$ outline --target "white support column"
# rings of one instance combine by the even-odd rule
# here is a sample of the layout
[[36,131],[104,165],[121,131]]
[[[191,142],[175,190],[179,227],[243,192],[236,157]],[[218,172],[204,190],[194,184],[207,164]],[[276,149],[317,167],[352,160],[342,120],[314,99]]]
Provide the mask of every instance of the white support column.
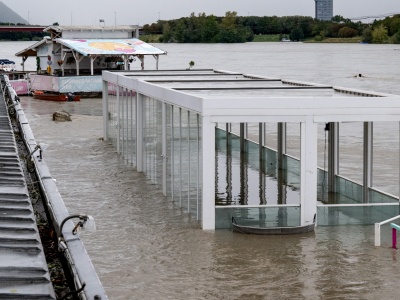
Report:
[[363,154],[363,203],[369,203],[369,188],[372,187],[373,175],[373,122],[364,122],[364,131]]
[[94,61],[96,58],[92,56],[90,56],[90,60],[91,70],[91,74],[93,77],[94,73],[94,69],[93,65]]
[[301,122],[301,183],[300,192],[301,214],[301,226],[309,225],[313,223],[314,217],[316,213],[317,205],[317,123],[313,123],[313,116],[307,116],[306,122]]
[[211,122],[211,118],[208,116],[202,116],[202,153],[203,157],[202,162],[203,177],[202,184],[202,195],[203,199],[202,208],[202,226],[203,230],[215,230],[215,124]]
[[116,87],[116,91],[117,117],[117,153],[120,153],[120,136],[121,124],[121,120],[120,95],[120,91],[121,87],[117,85]]
[[136,104],[136,128],[137,132],[136,137],[136,154],[137,152],[136,159],[137,171],[139,172],[143,172],[144,168],[143,163],[143,142],[144,134],[143,132],[144,128],[143,124],[144,120],[144,97],[141,93],[137,93]]
[[167,120],[166,107],[166,103],[162,101],[162,156],[163,166],[162,175],[163,173],[162,180],[162,187],[163,193],[166,197],[167,193]]
[[339,123],[335,122],[329,123],[328,140],[328,192],[336,192],[336,177],[339,172]]
[[156,55],[156,70],[160,69],[159,68],[159,55]]
[[103,85],[102,93],[103,105],[103,138],[106,142],[108,140],[109,136],[109,121],[108,98],[108,82],[106,81],[102,81]]
[[122,55],[122,56],[124,63],[124,70],[129,70],[129,63],[128,56],[124,55]]
[[63,45],[62,44],[61,52],[62,58],[61,58],[63,62],[61,66],[62,72],[62,76],[66,75],[65,74],[65,67],[64,67],[66,62],[65,60],[67,53],[67,52],[63,50],[65,49]]

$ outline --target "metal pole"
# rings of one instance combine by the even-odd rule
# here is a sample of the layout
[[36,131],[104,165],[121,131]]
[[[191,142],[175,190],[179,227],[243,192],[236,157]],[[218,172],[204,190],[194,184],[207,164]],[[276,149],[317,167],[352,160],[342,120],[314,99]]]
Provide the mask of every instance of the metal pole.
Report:
[[284,155],[286,154],[286,150],[287,130],[287,124],[285,123],[278,123],[278,137],[277,135],[278,143],[277,147],[278,153],[278,170],[280,170],[285,169],[284,160]]
[[339,172],[339,123],[335,122],[330,122],[328,129],[328,167],[328,192],[336,192],[336,176]]
[[197,201],[196,205],[197,209],[197,220],[199,220],[199,190],[200,172],[200,142],[199,144],[200,137],[200,133],[199,114],[196,114],[197,120],[197,161],[197,181],[196,185],[197,191],[196,201]]
[[163,173],[162,180],[163,192],[166,197],[167,193],[167,127],[166,103],[164,101],[162,104],[162,153]]
[[171,195],[173,203],[174,201],[174,182],[175,178],[174,174],[175,170],[174,166],[175,162],[174,151],[174,112],[174,107],[175,106],[171,105]]
[[116,87],[117,97],[117,153],[120,153],[120,86],[117,85]]
[[134,127],[133,123],[135,110],[134,106],[133,95],[134,91],[131,90],[130,93],[131,111],[131,148],[131,164],[134,165],[134,151],[135,147],[134,138]]
[[143,172],[143,141],[144,137],[143,130],[144,130],[143,126],[144,122],[144,102],[143,95],[139,93],[137,93],[136,104],[136,131],[137,129],[136,138],[136,154],[137,152],[136,159],[137,171],[139,172]]
[[103,137],[105,141],[108,140],[109,136],[109,114],[110,114],[108,106],[109,105],[108,100],[109,102],[108,95],[108,82],[106,81],[102,81],[103,83],[103,93],[102,97],[103,101]]
[[364,153],[363,160],[363,203],[369,203],[369,188],[372,187],[373,173],[373,122],[364,122],[364,130],[363,155]]
[[190,111],[188,111],[188,136],[187,140],[188,146],[188,214],[190,211],[190,186],[191,172],[190,163],[191,159],[190,146]]
[[179,108],[179,152],[180,160],[179,158],[180,164],[180,192],[179,190],[180,196],[179,195],[180,200],[180,207],[182,207],[182,108]]

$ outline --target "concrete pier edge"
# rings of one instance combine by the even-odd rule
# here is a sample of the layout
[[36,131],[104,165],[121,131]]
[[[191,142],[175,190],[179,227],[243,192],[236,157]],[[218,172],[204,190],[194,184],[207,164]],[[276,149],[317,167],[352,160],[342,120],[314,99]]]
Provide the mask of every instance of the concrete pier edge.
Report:
[[[62,232],[67,248],[64,252],[71,272],[74,276],[75,285],[77,289],[81,288],[84,282],[86,287],[82,290],[85,296],[83,299],[104,300],[108,298],[95,270],[91,260],[81,240],[78,235],[73,235],[72,230],[74,226],[73,222],[70,220],[65,223]],[[47,164],[44,158],[40,159],[38,150],[32,155],[35,165],[35,170],[44,199],[57,234],[59,236],[59,227],[61,223],[69,214],[67,209],[48,168]],[[18,100],[18,96],[9,83],[7,76],[5,76],[6,85],[14,106],[16,113],[16,119],[19,126],[21,136],[30,153],[34,150],[37,144],[27,118]]]

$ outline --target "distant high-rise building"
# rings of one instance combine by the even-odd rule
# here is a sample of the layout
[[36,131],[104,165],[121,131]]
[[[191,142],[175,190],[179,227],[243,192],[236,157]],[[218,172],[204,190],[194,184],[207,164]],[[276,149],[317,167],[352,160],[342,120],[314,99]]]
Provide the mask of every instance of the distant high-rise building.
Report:
[[328,21],[332,19],[333,15],[333,0],[315,0],[315,18],[317,19],[324,20]]

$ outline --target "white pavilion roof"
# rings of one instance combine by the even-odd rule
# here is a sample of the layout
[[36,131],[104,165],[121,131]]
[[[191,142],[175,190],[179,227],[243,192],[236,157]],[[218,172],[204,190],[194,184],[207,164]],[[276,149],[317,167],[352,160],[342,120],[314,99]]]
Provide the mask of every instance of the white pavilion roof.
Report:
[[65,46],[85,56],[94,55],[114,55],[118,56],[123,55],[162,55],[167,53],[167,52],[157,48],[140,40],[135,38],[127,39],[69,39],[57,38],[56,42]]

